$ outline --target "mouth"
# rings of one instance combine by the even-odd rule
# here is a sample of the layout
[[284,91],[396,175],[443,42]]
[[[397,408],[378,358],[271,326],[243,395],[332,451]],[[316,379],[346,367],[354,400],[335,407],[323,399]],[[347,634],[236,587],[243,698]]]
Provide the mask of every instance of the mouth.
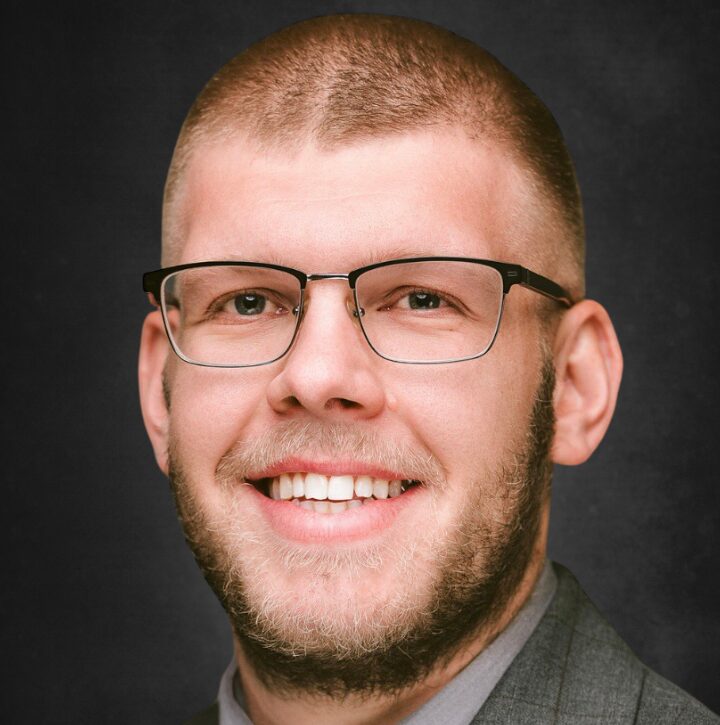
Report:
[[411,489],[421,485],[420,481],[412,479],[391,479],[379,478],[368,475],[328,475],[312,472],[286,472],[272,477],[267,477],[248,481],[257,491],[270,499],[317,513],[328,514],[337,514],[380,501],[398,498]]

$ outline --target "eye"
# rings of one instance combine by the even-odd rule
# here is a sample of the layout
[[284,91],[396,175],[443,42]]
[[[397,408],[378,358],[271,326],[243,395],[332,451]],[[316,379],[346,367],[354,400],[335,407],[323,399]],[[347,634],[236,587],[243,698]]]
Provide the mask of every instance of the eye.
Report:
[[221,295],[214,305],[209,318],[217,322],[225,321],[238,323],[242,321],[250,322],[250,319],[267,321],[278,318],[293,309],[293,305],[279,293],[273,290],[265,290],[252,289],[248,290],[237,290]]
[[443,302],[442,298],[438,294],[426,291],[413,291],[404,298],[407,302],[407,304],[410,309],[417,310],[436,309],[440,307]]
[[385,295],[386,304],[385,309],[392,309],[414,311],[445,310],[453,306],[445,295],[437,291],[430,289],[416,288],[397,289],[392,292]]
[[230,311],[236,312],[240,315],[245,316],[258,315],[265,311],[268,301],[266,297],[262,295],[253,292],[238,294],[230,300],[227,305]]
[[444,318],[459,314],[465,316],[468,312],[462,300],[455,295],[435,287],[406,286],[395,288],[382,294],[380,301],[372,306],[378,311],[406,315],[410,318],[420,319],[425,318],[429,319]]

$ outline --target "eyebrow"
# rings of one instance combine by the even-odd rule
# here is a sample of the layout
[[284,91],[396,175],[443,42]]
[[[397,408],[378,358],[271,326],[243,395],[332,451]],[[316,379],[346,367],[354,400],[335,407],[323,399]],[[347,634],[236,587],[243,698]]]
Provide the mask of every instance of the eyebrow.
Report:
[[[347,247],[354,246],[359,258],[352,265],[353,269],[359,268],[391,260],[418,257],[441,256],[474,257],[485,258],[487,254],[481,254],[443,244],[443,240],[439,238],[436,244],[428,241],[402,241],[380,248],[369,248],[365,249],[362,240],[348,242]],[[241,247],[236,254],[227,255],[221,261],[249,261],[286,267],[293,266],[283,254],[282,250],[266,252],[249,256],[243,254]],[[311,273],[351,271],[333,269],[319,270],[300,270]]]
[[437,246],[432,247],[416,244],[412,245],[406,244],[399,244],[379,250],[371,250],[361,266],[369,265],[395,259],[400,259],[414,257],[433,256],[441,253],[445,254],[445,250],[439,250]]
[[473,257],[479,257],[483,256],[469,251],[436,243],[420,242],[402,242],[380,248],[363,249],[357,244],[358,258],[353,268],[358,268],[388,261],[410,258],[442,256]]

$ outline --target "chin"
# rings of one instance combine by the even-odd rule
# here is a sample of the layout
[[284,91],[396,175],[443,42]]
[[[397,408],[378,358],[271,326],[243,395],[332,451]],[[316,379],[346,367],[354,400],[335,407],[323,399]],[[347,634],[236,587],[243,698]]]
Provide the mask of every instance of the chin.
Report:
[[283,648],[291,651],[364,648],[385,640],[391,630],[407,626],[405,622],[411,614],[428,608],[439,575],[437,563],[419,553],[442,550],[442,543],[425,529],[422,537],[406,535],[330,548],[279,540],[266,532],[259,532],[250,537],[234,538],[244,542],[235,550],[225,548],[224,560],[233,564],[224,568],[237,574],[223,581],[222,590],[234,592],[232,609],[238,610],[237,601],[242,601],[241,609],[259,624],[267,637],[272,631],[275,642],[284,641]]

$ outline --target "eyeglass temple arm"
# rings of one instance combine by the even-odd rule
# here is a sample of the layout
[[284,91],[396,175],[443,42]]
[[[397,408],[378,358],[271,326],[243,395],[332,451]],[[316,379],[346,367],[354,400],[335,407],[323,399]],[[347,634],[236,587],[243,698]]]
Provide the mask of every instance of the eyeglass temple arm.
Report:
[[570,294],[561,286],[549,279],[521,266],[520,271],[520,278],[512,282],[533,290],[568,307],[572,306],[574,302]]
[[163,270],[157,270],[143,274],[143,290],[148,296],[150,303],[156,306],[160,306],[160,289],[163,277]]

